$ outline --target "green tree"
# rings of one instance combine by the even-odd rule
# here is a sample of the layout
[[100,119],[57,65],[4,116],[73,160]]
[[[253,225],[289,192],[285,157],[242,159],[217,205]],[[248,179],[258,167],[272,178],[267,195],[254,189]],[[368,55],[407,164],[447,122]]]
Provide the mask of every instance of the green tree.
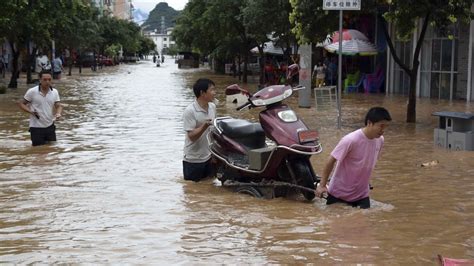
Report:
[[260,59],[260,83],[264,84],[264,68],[265,56],[263,52],[265,42],[270,41],[269,37],[271,34],[272,39],[278,46],[282,47],[282,51],[285,56],[285,60],[289,60],[291,48],[296,42],[296,37],[291,31],[291,25],[289,19],[289,15],[292,9],[289,0],[252,0],[254,1],[249,1],[242,11],[244,20],[244,24],[248,33],[256,42],[259,51]]
[[383,24],[383,30],[387,40],[392,56],[397,64],[405,71],[410,78],[409,98],[408,100],[406,121],[412,123],[416,122],[416,82],[420,63],[419,56],[428,26],[430,25],[442,32],[445,32],[448,26],[457,22],[466,23],[470,22],[472,15],[470,10],[472,5],[472,0],[438,0],[434,1],[426,0],[413,1],[405,0],[392,0],[389,4],[389,11],[379,15],[384,23],[385,19],[391,22],[395,27],[397,34],[403,39],[409,39],[416,28],[417,22],[421,20],[421,29],[420,33],[417,37],[416,44],[412,59],[411,66],[403,63],[397,53],[387,29],[386,23]]
[[[20,56],[20,52],[27,44],[29,49],[30,40],[41,40],[48,35],[46,22],[39,19],[39,15],[41,11],[45,11],[43,3],[37,3],[33,0],[7,0],[2,3],[3,5],[0,12],[0,35],[5,37],[9,45],[13,55],[12,62],[12,73],[8,87],[11,88],[18,88],[18,83],[17,81],[20,74],[20,69],[18,69],[18,63]],[[37,23],[38,30],[32,26]]]
[[[34,63],[34,58],[37,49],[42,48],[45,54],[51,49],[51,40],[54,39],[59,46],[67,47],[84,45],[87,43],[94,43],[95,24],[93,21],[97,15],[89,2],[84,0],[59,0],[49,1],[27,0],[5,0],[0,11],[0,36],[5,36],[10,46],[13,53],[12,64],[12,74],[9,87],[16,88],[19,75],[18,62],[21,50],[26,50],[27,68],[27,82],[32,82],[31,69]],[[30,47],[32,43],[34,46]]]
[[[72,54],[72,51],[78,51],[79,53],[89,48],[90,44],[96,44],[100,39],[98,28],[98,10],[83,0],[68,0],[64,1],[61,1],[56,5],[54,18],[55,30],[55,40],[59,51],[62,49],[68,49]],[[68,75],[72,75],[73,59],[71,54],[66,60],[65,64],[68,66]]]
[[[17,26],[17,22],[15,20],[18,16],[17,14],[20,8],[24,8],[26,5],[25,1],[20,3],[13,0],[7,0],[2,3],[2,8],[0,8],[0,37],[1,35],[0,42],[6,40],[10,46],[14,45],[15,41],[18,39],[18,35],[12,30]],[[12,88],[16,88],[18,84],[13,84],[11,79],[8,87]],[[19,50],[13,50],[15,56],[16,54],[18,61]],[[14,68],[14,71],[17,71],[17,68]]]
[[156,44],[149,38],[144,36],[140,36],[140,40],[139,38],[140,43],[140,47],[138,51],[140,54],[144,55],[148,55],[148,54],[156,49]]
[[136,23],[112,17],[105,16],[100,18],[99,25],[99,35],[101,36],[101,40],[99,43],[99,48],[101,53],[104,51],[105,47],[115,44],[121,45],[125,53],[129,54],[133,54],[137,52],[140,47],[140,27]]
[[290,21],[293,25],[293,31],[297,39],[300,44],[311,43],[318,43],[325,39],[328,33],[330,33],[337,29],[338,21],[337,17],[334,12],[323,10],[323,1],[305,0],[289,0],[293,9],[289,17]]
[[247,67],[249,54],[251,48],[257,45],[256,40],[252,37],[244,23],[243,10],[249,1],[233,0],[224,1],[218,0],[191,0],[186,6],[177,20],[177,24],[173,33],[175,40],[180,47],[206,55],[210,54],[214,56],[214,61],[219,69],[228,58],[234,58],[237,53],[241,55],[244,60],[243,82],[247,82]]
[[211,1],[205,0],[190,0],[177,19],[176,25],[173,31],[172,35],[177,45],[176,49],[179,51],[189,51],[198,53],[202,55],[208,55],[216,51],[219,45],[218,43],[224,41],[219,39],[219,33],[220,27],[216,27],[220,22],[217,15],[212,14],[210,8],[212,0]]
[[[179,16],[177,20],[177,23],[172,35],[181,50],[197,52],[204,54],[209,54],[218,46],[219,38],[218,34],[220,27],[214,27],[220,22],[218,16],[214,16],[211,12],[210,8],[211,2],[206,0],[191,0]],[[213,28],[209,26],[214,25]]]
[[117,63],[119,59],[118,58],[119,53],[121,46],[117,44],[114,44],[107,46],[104,51],[104,54],[108,57],[113,58],[115,64],[116,63]]
[[[27,83],[31,83],[33,82],[31,69],[34,67],[35,61],[35,57],[38,47],[49,47],[48,42],[51,38],[50,29],[52,26],[51,20],[47,19],[43,19],[43,16],[50,11],[49,2],[42,2],[31,0],[27,1],[26,13],[22,23],[22,28],[19,32],[19,41],[18,45],[21,47],[24,45],[26,49],[26,61]],[[36,44],[32,47],[31,47],[32,43]],[[42,51],[43,53],[47,53],[47,51]],[[24,44],[20,43],[24,41]]]

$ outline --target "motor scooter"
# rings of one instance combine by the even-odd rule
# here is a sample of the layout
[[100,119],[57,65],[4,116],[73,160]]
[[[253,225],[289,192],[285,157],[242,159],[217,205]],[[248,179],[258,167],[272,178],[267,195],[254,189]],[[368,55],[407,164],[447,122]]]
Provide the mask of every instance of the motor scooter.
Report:
[[[291,96],[294,91],[305,89],[302,85],[294,87],[289,84],[285,85],[274,85],[266,87],[253,94],[248,93],[248,101],[236,108],[240,110],[247,108],[264,108],[259,114],[259,124],[245,120],[229,117],[219,117],[213,120],[213,126],[207,136],[210,144],[210,150],[217,163],[217,177],[224,186],[228,183],[243,185],[244,192],[258,197],[262,195],[261,187],[266,187],[276,184],[289,186],[291,190],[301,192],[307,200],[312,200],[315,196],[314,191],[318,178],[314,171],[309,158],[322,152],[318,131],[309,129],[306,125],[289,106],[283,103],[285,99]],[[299,66],[295,64],[288,67],[287,81],[291,81],[293,76],[299,73]],[[273,189],[273,197],[285,196],[289,189]],[[236,84],[227,87],[231,90],[236,90]]]

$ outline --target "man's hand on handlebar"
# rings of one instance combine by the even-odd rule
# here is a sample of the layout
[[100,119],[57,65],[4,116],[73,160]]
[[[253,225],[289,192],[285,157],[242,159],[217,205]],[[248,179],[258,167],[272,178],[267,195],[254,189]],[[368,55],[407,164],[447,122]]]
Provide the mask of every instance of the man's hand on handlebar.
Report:
[[318,185],[316,189],[316,193],[315,193],[317,197],[322,198],[326,198],[327,196],[327,191],[328,191],[326,186]]

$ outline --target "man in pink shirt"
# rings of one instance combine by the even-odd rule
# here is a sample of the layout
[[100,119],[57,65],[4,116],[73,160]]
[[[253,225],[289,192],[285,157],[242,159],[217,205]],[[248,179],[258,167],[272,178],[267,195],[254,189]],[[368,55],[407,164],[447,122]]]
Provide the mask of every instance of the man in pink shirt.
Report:
[[[340,202],[348,204],[354,207],[366,208],[370,208],[369,187],[369,181],[371,174],[380,155],[384,140],[383,134],[389,123],[392,119],[388,111],[382,107],[373,107],[367,113],[365,119],[365,127],[352,132],[343,137],[332,152],[323,170],[320,183],[316,190],[316,196],[321,197],[327,193],[327,205]],[[333,169],[335,164],[337,165],[327,188],[327,185],[329,176]]]

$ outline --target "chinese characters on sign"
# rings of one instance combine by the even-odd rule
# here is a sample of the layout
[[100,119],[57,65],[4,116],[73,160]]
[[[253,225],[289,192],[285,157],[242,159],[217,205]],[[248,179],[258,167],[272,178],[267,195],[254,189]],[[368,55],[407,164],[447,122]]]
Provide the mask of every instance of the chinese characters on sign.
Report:
[[360,10],[361,8],[361,0],[324,0],[323,5],[323,9],[326,10]]

